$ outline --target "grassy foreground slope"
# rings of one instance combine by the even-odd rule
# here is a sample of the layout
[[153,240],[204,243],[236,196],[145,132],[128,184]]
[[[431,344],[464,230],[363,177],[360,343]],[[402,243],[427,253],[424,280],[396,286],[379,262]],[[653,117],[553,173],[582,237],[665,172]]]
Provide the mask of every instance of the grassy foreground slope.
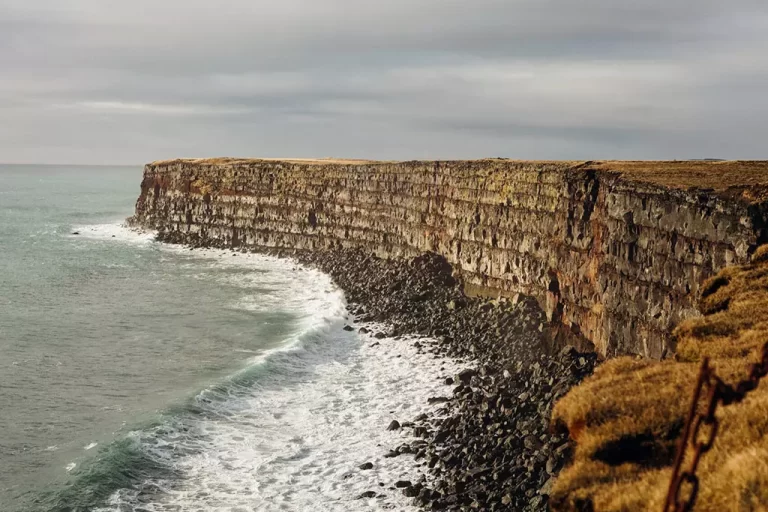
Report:
[[[676,443],[683,424],[702,357],[709,356],[718,375],[730,384],[747,377],[748,364],[759,360],[761,347],[768,339],[768,246],[762,246],[753,255],[751,264],[727,268],[706,282],[698,302],[703,316],[683,322],[674,332],[678,342],[676,359],[659,362],[624,357],[608,361],[599,367],[593,375],[575,388],[556,405],[553,415],[554,424],[567,427],[576,444],[572,465],[563,470],[554,487],[552,503],[554,509],[610,511],[661,510],[666,495]],[[699,466],[700,490],[695,510],[729,511],[768,510],[768,381],[767,377],[742,403],[717,408],[720,427],[713,449],[704,455]]]

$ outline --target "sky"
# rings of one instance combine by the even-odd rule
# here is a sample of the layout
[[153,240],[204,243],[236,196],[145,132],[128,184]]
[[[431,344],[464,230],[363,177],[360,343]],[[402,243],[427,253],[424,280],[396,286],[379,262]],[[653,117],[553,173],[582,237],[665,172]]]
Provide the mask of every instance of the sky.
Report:
[[136,164],[173,157],[321,157],[405,160],[498,157],[525,159],[768,159],[768,2],[761,0],[253,0],[0,0],[0,163]]

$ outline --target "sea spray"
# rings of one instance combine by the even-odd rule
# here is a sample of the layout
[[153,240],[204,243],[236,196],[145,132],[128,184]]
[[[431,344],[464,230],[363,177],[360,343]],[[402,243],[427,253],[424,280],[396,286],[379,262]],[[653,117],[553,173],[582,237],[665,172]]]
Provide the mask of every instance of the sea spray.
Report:
[[[96,458],[78,462],[66,487],[47,492],[36,500],[43,510],[159,511],[184,509],[225,510],[243,506],[245,510],[308,510],[317,507],[324,510],[410,509],[408,498],[388,487],[394,480],[418,475],[417,463],[411,458],[385,458],[386,446],[395,447],[409,432],[387,432],[386,427],[394,417],[404,422],[432,408],[426,399],[444,391],[438,366],[447,365],[413,349],[414,339],[382,340],[341,329],[352,320],[346,313],[343,294],[324,275],[287,260],[215,250],[188,251],[182,247],[157,244],[145,233],[136,233],[116,225],[78,226],[81,235],[106,244],[131,244],[157,251],[192,271],[191,277],[206,280],[215,271],[215,282],[243,289],[238,299],[227,302],[224,307],[255,314],[270,313],[271,322],[292,322],[281,342],[250,356],[245,367],[221,378],[176,405],[168,404],[153,421],[132,428],[113,442],[98,446]],[[281,319],[280,306],[291,311],[303,311]],[[365,461],[375,464],[369,472],[357,469]],[[358,499],[364,493],[375,490],[378,498]],[[368,328],[384,332],[384,325]]]

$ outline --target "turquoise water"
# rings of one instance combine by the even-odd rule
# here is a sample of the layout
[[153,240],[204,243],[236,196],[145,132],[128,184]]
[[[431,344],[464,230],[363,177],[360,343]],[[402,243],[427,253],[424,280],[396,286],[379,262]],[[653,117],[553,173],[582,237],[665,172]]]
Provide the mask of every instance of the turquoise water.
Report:
[[[0,171],[0,427],[0,510],[22,509],[41,497],[41,492],[56,492],[57,485],[70,484],[103,448],[139,424],[155,422],[159,411],[183,402],[206,385],[245,366],[251,357],[276,346],[300,331],[307,314],[302,305],[292,304],[279,288],[290,285],[285,279],[255,279],[271,269],[222,264],[220,258],[164,249],[147,238],[121,231],[117,223],[131,214],[141,179],[141,167],[63,167],[1,166]],[[270,298],[270,307],[260,307],[260,297]]]
[[[200,512],[414,510],[399,491],[390,493],[378,483],[413,477],[416,463],[408,457],[384,458],[385,448],[400,445],[402,433],[385,430],[392,419],[407,420],[427,410],[427,397],[444,393],[440,367],[451,373],[451,363],[418,353],[410,340],[378,340],[341,329],[348,320],[343,295],[326,276],[286,260],[214,250],[193,250],[154,242],[152,233],[137,233],[122,225],[139,193],[140,167],[0,166],[0,512]],[[371,488],[387,496],[367,500],[356,499]],[[357,465],[373,460],[376,470],[358,471]]]

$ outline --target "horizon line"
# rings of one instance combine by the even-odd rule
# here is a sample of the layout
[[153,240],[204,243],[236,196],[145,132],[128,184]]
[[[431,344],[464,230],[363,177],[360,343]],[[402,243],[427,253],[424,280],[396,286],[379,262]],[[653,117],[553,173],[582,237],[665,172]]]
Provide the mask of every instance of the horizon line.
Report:
[[51,163],[29,162],[0,162],[0,166],[72,166],[95,167],[103,167],[107,166],[112,167],[125,167],[144,166],[145,163],[138,164],[112,163]]

